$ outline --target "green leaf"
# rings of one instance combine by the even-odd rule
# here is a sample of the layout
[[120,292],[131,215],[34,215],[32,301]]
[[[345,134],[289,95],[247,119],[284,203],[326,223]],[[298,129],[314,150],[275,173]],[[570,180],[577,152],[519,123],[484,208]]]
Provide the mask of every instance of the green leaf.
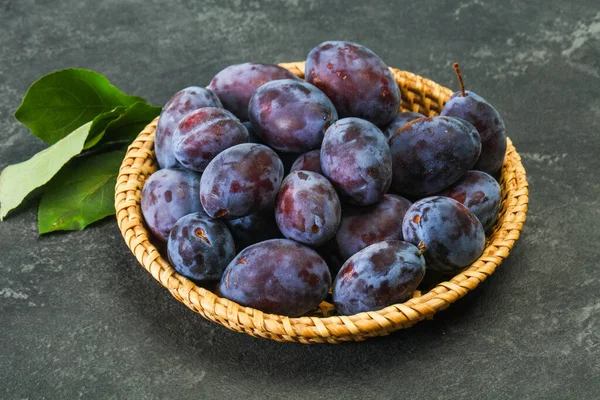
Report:
[[40,234],[61,230],[81,230],[91,223],[115,213],[114,202],[115,185],[120,166],[125,154],[125,149],[74,159],[45,187],[40,203],[38,213],[38,228]]
[[84,146],[85,150],[89,149],[96,145],[103,137],[107,127],[110,123],[120,117],[122,113],[124,113],[127,107],[119,106],[107,112],[101,114],[95,117],[92,124],[88,138]]
[[104,143],[108,142],[125,140],[130,141],[136,138],[146,125],[159,115],[162,109],[161,107],[153,106],[143,102],[137,102],[130,107],[117,119],[110,122],[106,129],[106,133],[102,141]]
[[110,111],[119,106],[127,107],[137,102],[146,102],[142,98],[125,94],[111,84],[107,78],[94,71],[82,69],[65,69],[45,75],[31,85],[15,115],[20,122],[31,130],[33,134],[49,144],[54,144],[66,136],[72,131],[83,124],[93,120],[98,115]]
[[84,147],[87,149],[99,143],[103,144],[106,143],[125,140],[132,141],[142,131],[144,127],[160,114],[161,107],[152,106],[144,102],[137,102],[128,108],[122,107],[118,107],[95,118],[90,133],[90,138]]
[[19,205],[30,192],[46,183],[72,158],[81,152],[92,123],[88,122],[75,130],[70,134],[50,147],[41,151],[25,162],[7,166],[0,175],[0,220],[3,220],[7,213]]

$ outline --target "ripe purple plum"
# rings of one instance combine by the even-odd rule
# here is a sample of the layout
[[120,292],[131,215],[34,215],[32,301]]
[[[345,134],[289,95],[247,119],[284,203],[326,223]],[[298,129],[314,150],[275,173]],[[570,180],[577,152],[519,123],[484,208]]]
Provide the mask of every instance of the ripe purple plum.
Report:
[[219,289],[222,296],[244,306],[255,308],[264,312],[295,317],[302,315],[317,307],[326,298],[331,282],[331,276],[326,263],[314,250],[291,240],[283,239],[274,239],[255,244],[242,250],[227,267],[221,280]]
[[320,44],[311,50],[308,55],[305,68],[306,81],[314,85],[326,94],[332,101],[338,113],[340,118],[353,117],[362,118],[382,127],[391,122],[398,112],[401,98],[400,90],[392,74],[385,63],[371,50],[359,44],[345,41],[328,41]]
[[303,170],[315,172],[324,175],[321,169],[320,152],[320,148],[303,154],[297,158],[294,162],[291,167],[291,172],[296,171]]
[[334,280],[332,292],[332,298],[338,312],[343,315],[350,315],[362,312],[378,310],[394,304],[403,302],[410,298],[424,277],[426,269],[425,260],[420,249],[412,244],[403,241],[393,240],[387,240],[368,246],[347,260]]
[[419,200],[412,205],[405,215],[403,222],[403,232],[404,240],[416,245],[423,241],[427,248],[425,257],[428,269],[445,273],[456,273],[467,267],[480,257],[485,247],[485,235],[483,227],[477,217],[472,213],[461,203],[449,197],[433,196]]
[[446,117],[420,118],[412,121],[396,132],[389,142],[390,149],[392,156],[393,172],[392,187],[394,191],[403,195],[424,197],[433,194],[449,186],[458,180],[474,165],[478,158],[481,150],[481,144],[478,132],[471,124],[458,118]]
[[399,196],[387,193],[379,203],[366,207],[361,207],[345,208],[342,215],[342,220],[336,235],[336,240],[341,256],[345,260],[366,247],[378,242],[386,240],[402,240],[402,222],[406,212],[412,204],[409,200]]
[[500,208],[501,198],[501,189],[499,184],[493,177],[486,173],[481,171],[468,171],[465,176],[450,187],[437,194],[439,196],[451,197],[466,206],[479,220],[482,224],[486,232],[490,231],[493,227],[497,220]]
[[254,63],[244,63],[229,66],[222,70],[214,76],[209,85],[208,88],[217,94],[224,107],[235,115],[242,121],[248,121],[248,107],[250,99],[256,90],[264,84],[270,81],[282,79],[293,79],[300,80],[297,76],[284,68],[272,64]]
[[222,151],[228,148],[248,141],[248,131],[231,112],[221,108],[207,107],[190,112],[180,122],[177,129],[173,135],[173,151],[176,158],[184,167],[201,173],[213,158]]
[[499,175],[504,161],[507,145],[506,131],[504,121],[496,109],[488,102],[484,98],[473,92],[464,89],[464,85],[458,64],[455,62],[454,67],[458,77],[461,89],[453,94],[450,99],[444,106],[440,115],[445,116],[457,117],[467,121],[475,127],[480,135],[482,148],[480,156],[473,168],[487,173],[495,177]]
[[390,187],[392,176],[392,165],[390,151],[385,137],[379,128],[367,121],[357,118],[344,118],[333,124],[326,132],[321,149],[321,168],[325,176],[331,181],[343,200],[353,204],[365,206],[379,202]]
[[168,240],[169,233],[175,223],[182,217],[188,214],[196,212],[204,213],[200,200],[199,190],[200,186],[200,174],[186,170],[165,168],[157,171],[150,176],[143,186],[141,200],[141,209],[146,223],[155,237],[164,242]]
[[190,112],[203,107],[223,107],[216,94],[210,90],[200,87],[193,86],[184,89],[176,93],[166,104],[163,108],[158,121],[155,133],[155,141],[154,146],[157,160],[160,167],[163,168],[182,167],[173,154],[173,142],[172,137],[181,119]]
[[292,239],[304,244],[316,247],[322,245],[334,236],[340,223],[341,213],[341,203],[333,186],[326,178],[317,173],[309,171],[296,171],[287,176],[283,181],[276,201],[275,216],[277,224],[280,230],[288,239]]
[[275,152],[262,144],[245,143],[231,147],[217,155],[209,164],[202,175],[200,189],[200,196],[203,207],[207,214],[213,218],[224,219],[237,219],[251,214],[273,204],[283,178],[283,164]]
[[225,269],[235,255],[235,244],[232,236],[224,223],[210,218],[202,213],[193,213],[185,216],[177,221],[170,232],[167,247],[169,261],[175,270],[181,274],[195,281],[207,282],[220,280]]
[[325,132],[330,125],[338,119],[337,113],[332,103],[326,95],[315,87],[303,81],[286,79],[268,82],[258,88],[250,100],[248,112],[249,118],[263,141],[272,148],[284,152],[305,152],[320,147]]

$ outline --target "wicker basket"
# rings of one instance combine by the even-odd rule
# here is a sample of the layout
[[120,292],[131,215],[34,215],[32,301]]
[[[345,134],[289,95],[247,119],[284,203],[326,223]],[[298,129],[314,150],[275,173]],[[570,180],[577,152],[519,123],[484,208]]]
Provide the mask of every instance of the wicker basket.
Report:
[[[468,268],[448,281],[440,283],[429,291],[400,304],[396,304],[374,312],[365,312],[350,316],[325,316],[331,313],[331,305],[324,304],[310,316],[295,318],[264,313],[258,310],[246,307],[218,296],[177,273],[161,255],[155,246],[150,242],[148,230],[144,226],[140,206],[141,191],[145,181],[157,168],[153,147],[157,118],[144,129],[130,146],[121,166],[116,187],[115,205],[119,227],[127,244],[143,267],[176,298],[197,313],[232,330],[274,340],[307,343],[334,343],[363,340],[370,337],[387,335],[396,330],[409,327],[422,320],[427,319],[465,295],[492,274],[506,257],[520,235],[526,217],[528,198],[526,174],[518,154],[509,138],[507,152],[500,182],[503,194],[499,219],[492,233],[487,239],[485,251],[481,257]],[[437,115],[452,93],[449,89],[411,73],[390,68],[402,92],[401,110],[419,112],[428,116]],[[304,62],[280,64],[302,78],[304,74]]]

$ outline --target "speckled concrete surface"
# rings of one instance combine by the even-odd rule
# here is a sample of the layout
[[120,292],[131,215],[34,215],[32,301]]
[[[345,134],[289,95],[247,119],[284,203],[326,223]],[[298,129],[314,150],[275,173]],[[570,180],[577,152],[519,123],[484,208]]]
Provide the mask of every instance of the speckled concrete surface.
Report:
[[254,339],[210,323],[181,305],[140,267],[123,242],[112,217],[79,232],[36,237],[36,204],[32,201],[0,224],[0,397],[4,399],[107,398],[121,399],[172,398],[469,398],[597,398],[600,392],[600,279],[598,233],[600,222],[600,158],[600,10],[597,1],[525,1],[401,2],[241,1],[63,1],[0,0],[0,167],[26,159],[45,146],[11,117],[30,83],[48,71],[71,66],[90,68],[107,75],[116,86],[160,105],[183,86],[207,84],[214,74],[229,64],[251,60],[273,62],[302,60],[312,46],[326,39],[349,39],[370,47],[390,65],[409,70],[456,88],[451,62],[460,60],[468,87],[487,98],[500,110],[529,174],[531,196],[530,211],[523,235],[509,258],[486,283],[434,319],[384,338],[337,346],[305,346]]

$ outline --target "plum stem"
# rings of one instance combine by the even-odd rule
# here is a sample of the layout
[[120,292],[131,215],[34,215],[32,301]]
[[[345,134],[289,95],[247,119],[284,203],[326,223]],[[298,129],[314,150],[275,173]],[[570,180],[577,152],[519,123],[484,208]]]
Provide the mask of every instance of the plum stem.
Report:
[[421,256],[422,255],[426,252],[427,248],[427,247],[424,241],[420,241],[417,247],[418,247],[419,251],[417,254],[417,256]]
[[453,67],[455,71],[458,78],[461,91],[461,96],[465,98],[466,94],[462,76],[460,69],[459,64],[455,62],[453,65]]

